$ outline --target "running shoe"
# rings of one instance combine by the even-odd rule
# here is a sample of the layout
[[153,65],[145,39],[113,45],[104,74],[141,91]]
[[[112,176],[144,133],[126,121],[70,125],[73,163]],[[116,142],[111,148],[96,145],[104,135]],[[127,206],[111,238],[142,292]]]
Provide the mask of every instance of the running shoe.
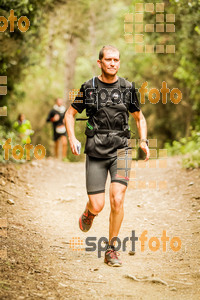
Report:
[[122,266],[122,262],[119,258],[119,253],[115,250],[114,246],[109,246],[105,253],[105,257],[104,262],[110,266],[114,267],[118,267]]
[[84,212],[79,219],[79,226],[81,230],[85,232],[89,231],[90,227],[91,228],[93,221],[93,220],[96,215],[93,214],[87,209],[86,208]]

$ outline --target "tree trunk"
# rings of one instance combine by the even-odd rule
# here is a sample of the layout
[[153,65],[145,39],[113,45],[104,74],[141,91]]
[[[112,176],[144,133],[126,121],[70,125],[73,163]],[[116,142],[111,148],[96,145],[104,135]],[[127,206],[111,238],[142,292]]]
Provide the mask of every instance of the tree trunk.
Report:
[[66,59],[65,76],[66,80],[65,83],[65,87],[64,98],[66,105],[67,109],[69,107],[71,103],[69,95],[70,90],[74,89],[75,88],[74,85],[75,69],[77,56],[77,51],[78,39],[73,35],[71,35],[67,43]]
[[93,7],[91,7],[90,12],[90,24],[89,28],[91,44],[91,48],[92,52],[91,58],[92,62],[91,60],[93,75],[94,76],[95,76],[96,70],[96,58],[97,60],[95,50],[96,40],[95,23],[96,18],[95,17],[95,13]]
[[46,55],[46,64],[49,69],[51,66],[52,60],[53,44],[53,40],[54,28],[52,24],[53,24],[53,23],[50,18],[50,20],[48,26],[48,45]]

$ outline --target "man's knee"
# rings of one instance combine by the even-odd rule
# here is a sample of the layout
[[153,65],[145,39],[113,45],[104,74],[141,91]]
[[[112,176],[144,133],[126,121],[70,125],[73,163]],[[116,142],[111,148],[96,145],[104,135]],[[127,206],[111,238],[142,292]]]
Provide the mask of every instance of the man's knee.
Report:
[[114,194],[112,195],[111,204],[111,210],[116,213],[120,212],[123,208],[124,197],[124,193],[116,193],[118,194]]
[[92,206],[94,211],[95,211],[96,214],[100,213],[102,210],[104,206],[104,204],[102,203],[94,203]]
[[104,201],[103,199],[98,201],[98,200],[94,198],[95,199],[90,199],[92,198],[90,195],[89,200],[90,198],[89,202],[91,206],[94,213],[96,214],[100,213],[104,206]]

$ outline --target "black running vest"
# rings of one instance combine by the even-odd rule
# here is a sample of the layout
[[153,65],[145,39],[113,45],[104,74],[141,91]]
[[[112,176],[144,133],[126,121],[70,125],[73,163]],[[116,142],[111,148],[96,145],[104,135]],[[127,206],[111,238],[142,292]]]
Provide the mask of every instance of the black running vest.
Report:
[[130,138],[130,134],[128,122],[129,115],[128,111],[132,94],[131,90],[132,84],[124,79],[119,77],[118,82],[118,88],[114,88],[113,90],[106,90],[106,88],[100,88],[99,86],[97,77],[95,77],[84,84],[86,109],[86,113],[89,118],[87,123],[85,133],[87,135],[87,139],[85,148],[85,152],[90,156],[102,158],[109,158],[117,155],[117,149],[128,148],[128,143],[127,139]]

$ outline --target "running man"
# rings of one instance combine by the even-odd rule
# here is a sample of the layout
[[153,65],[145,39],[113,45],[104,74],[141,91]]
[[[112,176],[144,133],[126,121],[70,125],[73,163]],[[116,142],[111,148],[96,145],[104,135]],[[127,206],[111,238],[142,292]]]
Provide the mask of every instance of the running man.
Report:
[[[76,138],[74,133],[75,115],[86,109],[88,120],[85,133],[87,137],[85,149],[86,157],[86,183],[88,198],[85,210],[79,220],[79,226],[82,231],[87,232],[91,227],[94,219],[100,212],[103,208],[105,203],[105,185],[107,177],[109,171],[111,177],[110,192],[110,205],[111,209],[109,223],[109,243],[106,250],[104,262],[111,266],[121,266],[122,263],[116,250],[114,240],[118,235],[122,222],[124,214],[123,204],[128,183],[128,178],[117,175],[117,149],[123,150],[128,148],[128,140],[130,136],[128,123],[129,111],[135,119],[140,138],[140,146],[146,155],[146,162],[149,158],[149,151],[147,139],[147,127],[145,119],[139,107],[138,101],[135,90],[131,83],[124,79],[117,76],[120,65],[120,54],[118,49],[112,46],[105,46],[100,50],[97,62],[102,74],[86,82],[81,87],[80,92],[65,114],[65,120],[70,146],[73,154],[78,155],[77,146],[79,142]],[[129,92],[126,92],[127,87]]]
[[59,142],[61,142],[62,146],[62,158],[65,159],[67,154],[67,144],[66,129],[63,122],[64,117],[66,110],[65,106],[63,104],[63,99],[57,97],[56,102],[49,114],[46,121],[48,122],[52,122],[53,128],[53,137],[55,144],[55,157],[58,158]]

